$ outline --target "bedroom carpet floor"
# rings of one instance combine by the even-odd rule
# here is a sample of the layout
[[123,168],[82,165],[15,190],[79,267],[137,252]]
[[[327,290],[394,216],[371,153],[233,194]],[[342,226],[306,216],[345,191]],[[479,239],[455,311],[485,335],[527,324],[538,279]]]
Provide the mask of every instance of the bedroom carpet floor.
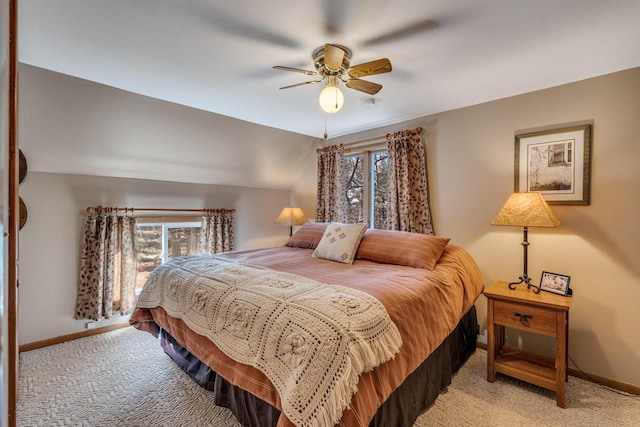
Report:
[[[89,426],[93,427],[130,426],[204,426],[235,427],[239,425],[228,410],[212,405],[210,393],[197,385],[164,354],[157,340],[150,335],[131,328],[127,328],[21,353],[17,426]],[[415,427],[444,426],[640,426],[640,397],[623,395],[586,381],[570,377],[566,389],[567,409],[556,407],[555,393],[500,375],[492,385],[486,381],[486,351],[479,349],[455,376],[452,384],[416,422]]]

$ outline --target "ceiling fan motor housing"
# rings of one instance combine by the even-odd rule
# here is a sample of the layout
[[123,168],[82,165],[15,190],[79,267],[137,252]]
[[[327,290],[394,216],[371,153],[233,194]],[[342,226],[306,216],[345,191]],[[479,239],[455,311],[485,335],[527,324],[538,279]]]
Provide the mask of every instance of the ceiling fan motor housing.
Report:
[[349,68],[352,51],[345,46],[334,44],[332,46],[338,48],[344,52],[340,68],[334,70],[328,67],[325,62],[325,53],[326,45],[321,46],[314,50],[312,56],[314,60],[314,65],[319,74],[323,76],[332,75],[340,76],[345,74]]

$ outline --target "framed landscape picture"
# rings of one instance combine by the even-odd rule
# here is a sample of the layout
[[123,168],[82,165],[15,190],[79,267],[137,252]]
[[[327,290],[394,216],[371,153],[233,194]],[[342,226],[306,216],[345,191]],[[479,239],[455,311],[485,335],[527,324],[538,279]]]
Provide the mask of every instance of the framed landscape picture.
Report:
[[591,125],[576,126],[539,132],[517,135],[515,139],[515,192],[540,192],[549,204],[566,205],[590,205],[590,177]]

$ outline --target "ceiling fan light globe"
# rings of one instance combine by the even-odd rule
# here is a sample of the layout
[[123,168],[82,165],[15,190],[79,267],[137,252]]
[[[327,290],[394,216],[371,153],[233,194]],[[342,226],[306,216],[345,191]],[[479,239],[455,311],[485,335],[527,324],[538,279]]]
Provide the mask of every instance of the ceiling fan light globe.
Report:
[[338,111],[342,108],[344,101],[344,97],[342,91],[336,86],[326,86],[321,92],[319,98],[319,103],[322,109],[326,112],[331,114]]

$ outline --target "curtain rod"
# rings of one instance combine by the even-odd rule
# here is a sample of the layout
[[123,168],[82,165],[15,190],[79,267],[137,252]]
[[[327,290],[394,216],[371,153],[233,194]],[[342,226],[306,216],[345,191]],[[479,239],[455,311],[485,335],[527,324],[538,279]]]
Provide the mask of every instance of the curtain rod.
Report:
[[385,135],[378,136],[364,139],[342,144],[345,147],[349,147],[360,144],[378,142],[383,142],[388,140],[394,137],[401,136],[414,136],[422,133],[423,129],[422,127],[416,127],[418,128],[401,131],[390,133],[388,133]]
[[[423,131],[423,127],[416,127],[418,128],[400,131],[372,137],[354,141],[348,143],[338,144],[348,150],[352,150],[358,148],[366,148],[373,147],[377,145],[385,142],[395,137],[404,136],[413,136],[421,134]],[[323,148],[327,148],[329,147],[318,148],[317,151],[318,153],[322,152]]]
[[182,209],[160,208],[143,208],[121,207],[106,207],[99,206],[95,207],[87,207],[86,210],[88,213],[99,212],[102,210],[107,210],[124,211],[125,213],[129,211],[133,213],[137,211],[150,212],[173,212],[196,213],[235,213],[235,209]]

